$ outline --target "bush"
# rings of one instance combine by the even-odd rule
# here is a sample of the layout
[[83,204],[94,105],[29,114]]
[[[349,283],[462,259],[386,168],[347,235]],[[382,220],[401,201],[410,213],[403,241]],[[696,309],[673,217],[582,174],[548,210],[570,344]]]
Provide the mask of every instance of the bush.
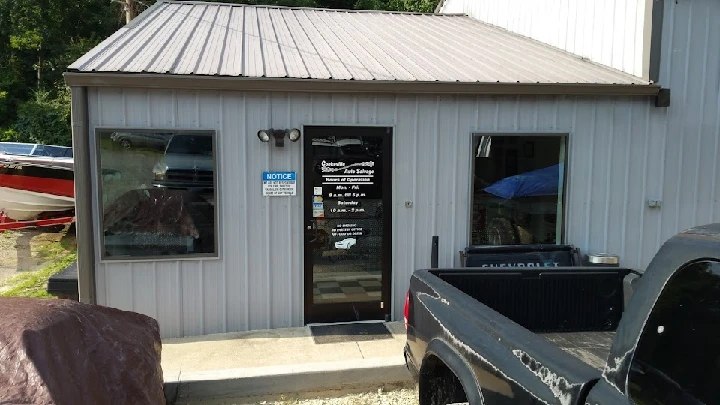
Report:
[[43,90],[36,91],[34,99],[21,104],[18,109],[18,117],[14,127],[16,133],[15,140],[22,142],[27,142],[67,146],[71,146],[72,141],[70,117],[70,99],[69,92],[65,87],[58,91],[58,96],[53,98],[50,92]]

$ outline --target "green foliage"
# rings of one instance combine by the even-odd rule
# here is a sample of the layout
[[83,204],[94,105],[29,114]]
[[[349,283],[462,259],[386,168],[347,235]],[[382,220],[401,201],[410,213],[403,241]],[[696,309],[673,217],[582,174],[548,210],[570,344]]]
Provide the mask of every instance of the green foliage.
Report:
[[66,268],[77,260],[77,253],[63,252],[54,255],[52,263],[38,271],[22,273],[7,281],[8,289],[0,294],[0,297],[24,297],[47,298],[56,298],[47,293],[47,282],[50,277]]
[[61,91],[57,97],[52,97],[49,92],[42,90],[36,90],[34,99],[19,106],[17,120],[14,128],[17,133],[16,141],[70,146],[72,141],[70,122],[70,107],[69,92],[65,90]]

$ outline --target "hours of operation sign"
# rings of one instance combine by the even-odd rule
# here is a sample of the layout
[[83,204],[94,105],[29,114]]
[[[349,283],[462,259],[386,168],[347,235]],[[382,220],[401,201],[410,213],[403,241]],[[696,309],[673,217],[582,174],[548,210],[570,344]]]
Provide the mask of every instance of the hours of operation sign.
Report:
[[262,188],[263,192],[263,196],[296,196],[296,172],[263,172],[263,184]]

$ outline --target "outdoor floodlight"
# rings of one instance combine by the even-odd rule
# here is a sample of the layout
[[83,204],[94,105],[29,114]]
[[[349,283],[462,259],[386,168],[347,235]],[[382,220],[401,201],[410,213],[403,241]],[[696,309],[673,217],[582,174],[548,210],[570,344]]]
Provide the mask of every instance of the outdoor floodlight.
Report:
[[269,142],[271,137],[275,139],[275,147],[284,147],[284,139],[287,134],[289,138],[292,142],[298,141],[301,135],[300,130],[298,129],[291,129],[277,130],[272,128],[267,130],[260,130],[257,135],[261,142]]

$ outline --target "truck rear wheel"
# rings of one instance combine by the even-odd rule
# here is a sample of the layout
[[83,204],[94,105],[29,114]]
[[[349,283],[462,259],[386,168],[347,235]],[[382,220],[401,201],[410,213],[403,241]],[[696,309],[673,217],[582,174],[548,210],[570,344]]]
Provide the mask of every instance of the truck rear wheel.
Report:
[[426,360],[430,367],[424,367],[420,374],[419,395],[420,405],[443,405],[467,403],[467,397],[460,381],[457,377],[443,362],[436,358]]

